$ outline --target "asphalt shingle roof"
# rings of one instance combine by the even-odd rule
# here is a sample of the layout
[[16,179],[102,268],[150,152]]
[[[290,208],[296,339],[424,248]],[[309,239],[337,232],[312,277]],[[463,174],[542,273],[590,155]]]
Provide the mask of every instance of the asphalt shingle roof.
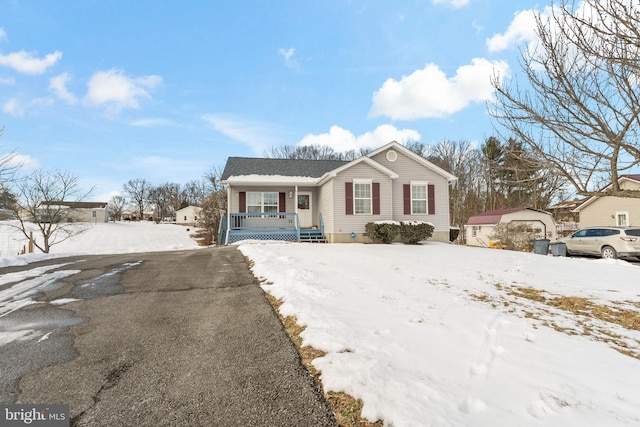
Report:
[[307,177],[318,178],[330,171],[338,168],[350,162],[349,161],[337,160],[311,160],[289,159],[257,158],[235,157],[229,157],[226,163],[222,176],[223,181],[228,179],[233,176],[254,175],[276,175],[298,177]]

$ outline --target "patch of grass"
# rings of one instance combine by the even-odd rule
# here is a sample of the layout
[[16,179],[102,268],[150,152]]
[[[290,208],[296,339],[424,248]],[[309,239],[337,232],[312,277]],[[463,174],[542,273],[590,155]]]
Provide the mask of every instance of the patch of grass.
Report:
[[566,296],[556,297],[550,300],[549,304],[553,306],[577,315],[581,315],[595,318],[609,323],[613,323],[621,326],[626,329],[633,330],[640,330],[640,312],[633,310],[619,308],[606,305],[599,305],[594,303],[586,298]]
[[360,399],[356,399],[349,395],[344,393],[329,392],[324,394],[334,410],[334,414],[338,423],[342,427],[382,427],[382,421],[378,421],[372,423],[365,419],[361,418],[361,412],[363,403]]
[[209,246],[213,244],[213,237],[211,233],[205,230],[200,229],[189,236],[195,240],[199,246]]
[[507,293],[517,297],[520,297],[528,299],[539,302],[545,302],[546,298],[542,294],[546,291],[536,289],[529,287],[515,287],[508,291]]
[[382,421],[377,421],[373,423],[361,417],[362,405],[362,401],[342,392],[332,392],[324,393],[321,381],[321,372],[314,367],[312,362],[315,358],[324,356],[327,353],[309,346],[302,346],[302,339],[299,335],[304,331],[305,327],[298,325],[295,318],[290,316],[283,317],[279,310],[284,301],[277,299],[268,293],[265,293],[267,299],[274,309],[281,321],[288,335],[298,350],[303,364],[307,369],[315,381],[319,389],[323,391],[325,398],[331,406],[338,425],[342,427],[382,427]]

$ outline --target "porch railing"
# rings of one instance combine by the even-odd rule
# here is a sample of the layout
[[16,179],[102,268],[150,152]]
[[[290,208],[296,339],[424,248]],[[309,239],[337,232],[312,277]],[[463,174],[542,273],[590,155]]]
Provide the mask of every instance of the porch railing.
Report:
[[262,240],[279,240],[300,241],[300,225],[297,213],[287,212],[271,212],[269,213],[233,213],[229,214],[229,218],[228,235],[226,241],[227,244],[234,243],[241,240],[251,239]]

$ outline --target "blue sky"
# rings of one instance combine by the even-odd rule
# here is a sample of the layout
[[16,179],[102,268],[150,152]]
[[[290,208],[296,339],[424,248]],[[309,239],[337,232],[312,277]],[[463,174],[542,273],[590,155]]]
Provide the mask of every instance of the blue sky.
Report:
[[0,127],[4,127],[0,152],[16,151],[26,170],[35,168],[70,170],[88,187],[96,185],[93,200],[108,200],[129,179],[144,178],[156,184],[200,179],[211,167],[224,165],[228,156],[261,156],[268,147],[304,143],[325,143],[340,151],[365,147],[376,148],[390,141],[418,140],[429,145],[444,139],[482,141],[494,133],[484,103],[492,96],[488,77],[496,70],[506,77],[518,72],[518,47],[532,36],[531,10],[548,4],[525,0],[426,0],[390,1],[374,0],[272,1],[204,2],[67,0],[63,2],[0,0]]

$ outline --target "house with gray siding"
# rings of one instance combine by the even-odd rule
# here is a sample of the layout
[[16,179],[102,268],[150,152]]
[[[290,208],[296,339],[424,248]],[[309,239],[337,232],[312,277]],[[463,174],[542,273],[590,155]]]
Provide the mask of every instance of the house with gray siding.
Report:
[[365,225],[370,222],[390,220],[397,221],[422,221],[431,223],[434,227],[433,240],[449,242],[449,185],[456,177],[399,144],[393,141],[378,149],[353,161],[280,159],[229,157],[223,172],[222,181],[227,187],[228,211],[220,231],[219,242],[232,243],[247,239],[268,239],[302,241],[325,241],[337,243],[370,241],[366,235]]

